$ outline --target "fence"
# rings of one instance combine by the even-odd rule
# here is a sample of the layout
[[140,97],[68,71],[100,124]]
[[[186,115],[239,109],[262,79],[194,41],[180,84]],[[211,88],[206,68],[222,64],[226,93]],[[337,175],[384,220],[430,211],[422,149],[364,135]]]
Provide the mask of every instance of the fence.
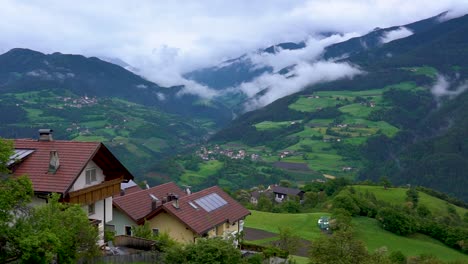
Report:
[[114,241],[114,245],[117,247],[126,247],[145,250],[150,250],[155,249],[155,248],[157,241],[141,238],[124,235],[118,235],[120,236],[115,236]]

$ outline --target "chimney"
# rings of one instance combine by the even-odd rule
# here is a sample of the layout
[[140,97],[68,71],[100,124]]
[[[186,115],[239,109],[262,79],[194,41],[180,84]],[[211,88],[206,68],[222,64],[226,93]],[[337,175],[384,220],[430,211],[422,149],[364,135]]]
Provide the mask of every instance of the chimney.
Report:
[[187,195],[190,195],[191,193],[191,189],[190,191],[191,186],[186,186],[186,189],[185,190]]
[[120,194],[120,196],[124,196],[125,194],[125,189],[121,189]]
[[153,194],[149,194],[149,196],[150,196],[152,200],[151,205],[152,211],[157,209],[158,205],[158,203],[159,199],[154,195]]
[[39,129],[39,141],[53,141],[52,134],[53,130],[51,129]]
[[150,187],[147,182],[146,180],[142,182],[145,184],[145,188],[148,189],[150,189]]
[[179,198],[178,195],[173,195],[173,199],[174,201],[173,206],[177,209],[179,209],[179,200],[178,202]]
[[59,167],[60,166],[58,153],[56,150],[52,150],[51,152],[50,150],[50,156],[49,167],[48,172],[51,173],[55,174]]

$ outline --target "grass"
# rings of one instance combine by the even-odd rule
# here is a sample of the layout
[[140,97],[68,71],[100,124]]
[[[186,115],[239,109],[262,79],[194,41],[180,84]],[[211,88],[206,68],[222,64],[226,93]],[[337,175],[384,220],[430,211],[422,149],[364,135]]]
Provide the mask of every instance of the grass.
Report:
[[204,162],[200,164],[200,167],[198,171],[196,171],[186,170],[185,172],[180,178],[183,183],[188,183],[192,184],[193,182],[194,181],[199,182],[206,178],[207,177],[214,174],[223,167],[223,163],[219,161],[215,160],[209,160],[211,161]]
[[339,110],[344,113],[349,114],[356,117],[364,118],[368,117],[371,112],[375,110],[375,108],[367,107],[369,106],[362,105],[358,103],[353,103],[355,104],[350,104],[340,107]]
[[458,260],[468,260],[468,256],[444,245],[440,242],[427,236],[420,234],[416,234],[412,236],[408,237],[399,236],[397,235],[382,229],[379,225],[377,220],[364,217],[355,217],[352,222],[356,232],[356,237],[361,240],[364,241],[369,251],[372,252],[377,249],[384,246],[391,252],[394,251],[400,251],[407,256],[414,256],[422,254],[431,254],[445,261]]
[[[354,226],[356,237],[364,242],[370,252],[383,246],[387,247],[390,252],[395,251],[400,251],[407,256],[413,256],[421,254],[431,254],[445,261],[458,260],[468,260],[468,256],[444,245],[440,242],[424,235],[418,234],[408,237],[404,237],[396,235],[381,228],[375,219],[363,217],[355,217],[352,222]],[[314,240],[323,235],[317,226],[317,220],[324,215],[330,215],[327,213],[309,213],[297,214],[275,213],[263,212],[251,210],[251,215],[245,219],[245,226],[247,227],[259,229],[278,234],[278,228],[286,225],[302,238],[308,240]],[[264,240],[249,241],[253,243],[267,243],[273,239],[262,239]],[[308,258],[301,258],[300,261],[304,261]]]
[[[403,188],[390,188],[386,190],[380,186],[367,186],[357,185],[352,187],[357,191],[364,192],[368,191],[374,194],[378,200],[381,200],[389,203],[400,204],[405,203],[407,189]],[[447,202],[438,198],[428,195],[422,192],[419,192],[419,203],[424,205],[435,215],[442,215],[447,214]],[[458,214],[462,217],[468,210],[457,206],[454,206]]]
[[330,215],[327,213],[313,213],[291,214],[287,214],[263,212],[259,211],[251,210],[251,215],[246,218],[245,222],[245,226],[247,227],[259,229],[274,233],[279,233],[279,227],[285,226],[285,224],[301,237],[308,240],[312,240],[320,237],[321,233],[320,229],[317,226],[317,222],[320,217],[326,215]]
[[290,121],[276,122],[268,121],[264,121],[254,125],[256,129],[256,130],[261,131],[267,130],[278,129],[287,127],[292,124],[291,123]]
[[415,74],[421,75],[425,75],[432,78],[436,78],[437,74],[437,70],[435,68],[427,66],[422,66],[424,67],[410,67],[404,68],[402,69],[408,70],[414,73]]
[[310,98],[301,96],[296,102],[290,105],[289,104],[289,108],[297,111],[306,112],[312,112],[317,111],[317,108],[322,108],[335,106],[339,103],[341,102],[332,97],[331,97]]

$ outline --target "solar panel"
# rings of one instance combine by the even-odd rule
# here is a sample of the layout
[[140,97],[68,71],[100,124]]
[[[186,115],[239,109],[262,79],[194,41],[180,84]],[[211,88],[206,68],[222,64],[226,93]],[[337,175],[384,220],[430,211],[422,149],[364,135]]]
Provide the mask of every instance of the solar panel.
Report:
[[210,212],[223,206],[227,204],[227,202],[221,197],[217,194],[216,193],[212,193],[212,194],[207,195],[196,200],[195,201],[198,205],[204,209],[205,211]]
[[35,151],[31,149],[15,149],[14,152],[14,154],[9,157],[9,161],[7,162],[7,166],[8,166],[16,162],[16,161],[20,161]]

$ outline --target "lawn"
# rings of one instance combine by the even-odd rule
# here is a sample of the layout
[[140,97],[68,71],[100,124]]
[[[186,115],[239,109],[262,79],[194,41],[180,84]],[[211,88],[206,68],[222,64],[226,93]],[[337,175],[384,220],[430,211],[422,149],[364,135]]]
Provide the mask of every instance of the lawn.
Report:
[[421,75],[425,75],[432,78],[436,78],[437,74],[437,70],[435,68],[427,66],[422,66],[424,67],[410,67],[404,68],[402,69],[408,70],[414,73],[415,74]]
[[288,106],[289,108],[297,111],[306,112],[312,112],[317,111],[318,108],[332,107],[337,105],[337,104],[341,102],[341,101],[334,99],[336,98],[330,97],[310,98],[301,96],[297,101],[292,104]]
[[264,121],[254,125],[256,129],[256,130],[260,131],[276,129],[284,128],[289,126],[290,124],[291,126],[292,121],[275,122],[271,121]]
[[223,167],[223,163],[219,161],[215,160],[212,160],[201,163],[200,164],[199,170],[197,171],[186,170],[184,174],[180,177],[181,182],[188,184],[188,183],[193,184],[193,182],[200,182],[207,177],[214,174],[220,169]]
[[[357,191],[364,192],[368,191],[374,194],[378,200],[382,200],[390,203],[401,204],[405,203],[406,193],[407,189],[403,188],[390,188],[386,190],[380,186],[367,186],[357,185],[352,187]],[[438,198],[428,195],[422,192],[419,192],[419,203],[425,205],[435,215],[442,215],[447,213],[447,202]],[[462,217],[468,210],[457,206],[455,206],[457,213]]]
[[353,116],[363,118],[367,118],[371,112],[375,110],[375,108],[372,108],[365,105],[362,105],[358,103],[352,103],[354,104],[350,104],[340,107],[339,110],[344,113],[349,114]]
[[355,217],[352,222],[355,229],[357,238],[364,241],[369,251],[371,252],[381,247],[385,246],[390,252],[395,251],[400,251],[407,256],[413,256],[423,254],[432,254],[445,261],[454,260],[468,260],[468,256],[446,246],[440,242],[427,236],[420,234],[416,234],[409,237],[405,237],[397,235],[382,229],[379,225],[377,220],[365,217]]
[[326,215],[330,215],[327,213],[313,213],[291,214],[287,214],[263,212],[259,211],[251,210],[251,215],[246,218],[245,222],[245,226],[247,227],[259,229],[267,231],[274,233],[279,233],[279,227],[285,226],[285,224],[301,237],[308,240],[312,240],[317,238],[320,236],[321,232],[317,225],[317,222],[320,217]]
[[[444,245],[442,243],[424,235],[418,234],[407,237],[398,236],[381,228],[375,219],[363,217],[355,217],[352,222],[354,226],[356,237],[364,242],[371,253],[376,249],[381,247],[386,246],[390,252],[399,250],[404,254],[408,256],[413,256],[421,254],[431,254],[445,261],[456,260],[468,260],[468,256]],[[317,220],[322,216],[330,214],[326,213],[314,213],[292,214],[263,212],[251,210],[251,215],[246,218],[245,225],[247,227],[259,229],[274,233],[279,233],[278,228],[286,225],[302,238],[308,240],[314,240],[323,235],[317,226]],[[265,241],[250,241],[256,243],[267,242]],[[306,260],[303,257],[301,261]]]

